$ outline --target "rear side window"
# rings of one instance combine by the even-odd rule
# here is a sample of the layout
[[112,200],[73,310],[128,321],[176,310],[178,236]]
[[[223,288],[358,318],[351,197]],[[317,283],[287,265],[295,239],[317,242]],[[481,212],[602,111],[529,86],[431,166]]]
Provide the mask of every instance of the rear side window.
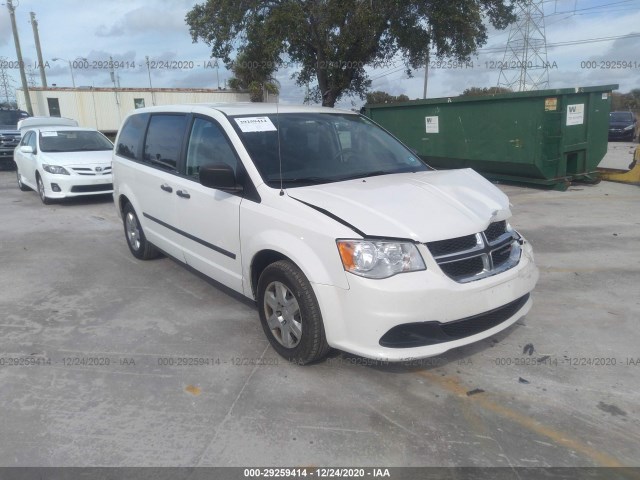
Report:
[[116,153],[121,156],[134,160],[141,160],[139,147],[144,135],[149,114],[141,114],[139,115],[134,115],[129,117],[123,126],[118,141],[116,149]]
[[143,161],[155,167],[164,169],[170,171],[177,171],[178,163],[182,146],[182,142],[187,122],[186,115],[152,115],[147,132],[143,155]]

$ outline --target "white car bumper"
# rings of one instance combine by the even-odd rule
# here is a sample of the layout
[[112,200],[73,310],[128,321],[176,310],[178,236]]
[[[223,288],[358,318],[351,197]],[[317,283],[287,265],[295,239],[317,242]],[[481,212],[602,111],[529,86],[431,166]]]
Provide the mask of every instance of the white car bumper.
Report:
[[526,242],[522,248],[522,255],[518,265],[506,271],[490,277],[467,283],[458,283],[445,276],[435,265],[429,265],[426,271],[406,273],[382,280],[372,280],[349,274],[349,289],[313,284],[321,308],[328,342],[332,347],[369,358],[384,361],[405,361],[435,356],[451,349],[475,342],[503,330],[524,316],[532,308],[529,294],[536,284],[539,274],[534,264],[531,247]]
[[113,181],[111,173],[103,175],[80,175],[73,173],[66,175],[51,174],[47,172],[42,172],[42,179],[45,186],[46,196],[53,199],[90,195],[96,195],[109,194],[113,192]]

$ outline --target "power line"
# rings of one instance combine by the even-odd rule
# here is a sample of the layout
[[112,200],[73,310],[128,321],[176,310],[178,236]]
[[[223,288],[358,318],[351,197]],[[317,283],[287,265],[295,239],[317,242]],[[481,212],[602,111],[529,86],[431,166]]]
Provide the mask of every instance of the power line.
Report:
[[[546,48],[554,48],[566,46],[570,46],[609,41],[612,41],[620,39],[635,38],[640,37],[640,33],[624,35],[577,40],[553,43],[548,43]],[[397,68],[393,70],[382,73],[371,78],[372,81],[378,80],[389,75],[402,71],[406,68],[404,67]],[[504,51],[505,46],[478,50],[478,53],[496,53]]]
[[[593,43],[597,43],[607,41],[611,41],[621,39],[628,39],[633,38],[640,37],[640,33],[632,33],[630,34],[606,37],[595,38],[575,40],[561,42],[551,43],[547,43],[547,48],[552,48],[564,46],[580,45],[584,44]],[[506,47],[495,47],[483,49],[479,49],[476,53],[494,53],[502,51]]]
[[569,13],[575,14],[577,12],[598,9],[614,5],[617,5],[632,2],[638,0],[620,0],[620,1],[599,5],[577,9],[569,10],[562,12],[555,12],[551,14],[547,15],[547,17]]
[[[553,43],[547,43],[547,48],[553,48],[611,41],[622,39],[628,39],[640,37],[640,33],[629,33],[631,34],[604,37],[580,39]],[[370,78],[373,81],[404,71],[406,67],[404,65],[397,67],[393,67]],[[475,54],[496,53],[503,52],[507,45],[482,48],[477,50]],[[581,9],[576,9],[575,12],[580,12],[614,5],[627,3],[638,0],[620,0],[622,1],[613,2],[592,7],[588,7]],[[574,15],[583,15],[598,14],[602,12],[576,13],[572,10],[563,13],[570,15],[550,23],[549,25],[554,24],[569,18]],[[541,3],[548,3],[555,2],[555,0],[546,0]],[[492,37],[492,39],[505,33],[504,32]],[[402,61],[398,60],[396,63],[400,63]]]

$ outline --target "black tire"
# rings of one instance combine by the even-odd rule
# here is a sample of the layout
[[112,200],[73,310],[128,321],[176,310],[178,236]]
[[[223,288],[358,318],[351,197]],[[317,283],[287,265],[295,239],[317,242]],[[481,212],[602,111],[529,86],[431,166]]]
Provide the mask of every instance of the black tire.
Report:
[[[257,299],[260,318],[263,329],[269,341],[276,352],[291,362],[303,365],[320,360],[326,356],[330,349],[327,344],[322,317],[317,300],[310,283],[304,274],[298,267],[288,260],[280,260],[266,267],[259,278]],[[282,287],[281,294],[278,300],[276,292]],[[271,317],[272,325],[268,324]]]
[[28,191],[32,189],[24,184],[23,183],[21,179],[21,176],[17,168],[16,167],[17,184],[19,189],[24,192],[24,191]]
[[52,199],[46,196],[45,187],[40,175],[37,172],[36,175],[37,188],[38,194],[43,204],[48,205],[52,203]]
[[129,249],[133,256],[141,260],[149,260],[158,257],[160,253],[156,247],[147,241],[137,215],[130,203],[127,203],[123,209],[123,224],[125,236]]

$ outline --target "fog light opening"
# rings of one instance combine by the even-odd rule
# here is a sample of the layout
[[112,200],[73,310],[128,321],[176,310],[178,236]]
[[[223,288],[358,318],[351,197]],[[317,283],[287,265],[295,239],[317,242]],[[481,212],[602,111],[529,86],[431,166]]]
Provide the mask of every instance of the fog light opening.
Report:
[[58,184],[54,183],[51,183],[51,188],[53,192],[61,192],[61,190]]

